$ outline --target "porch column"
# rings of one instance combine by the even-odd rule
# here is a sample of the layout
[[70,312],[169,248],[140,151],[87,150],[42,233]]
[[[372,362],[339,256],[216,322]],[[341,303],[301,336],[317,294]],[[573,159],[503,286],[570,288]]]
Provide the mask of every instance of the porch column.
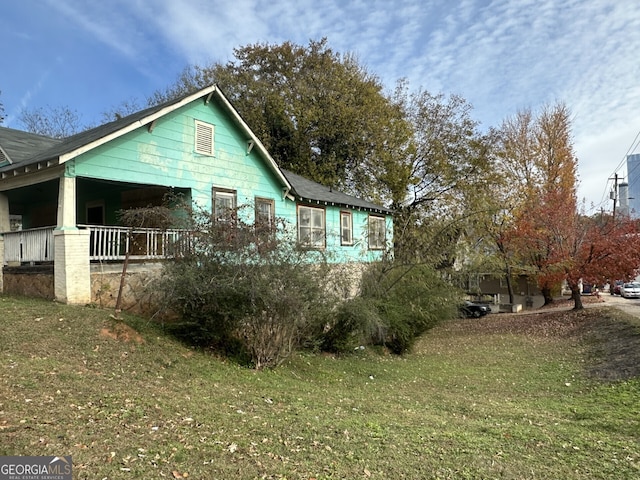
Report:
[[9,206],[8,197],[4,194],[0,194],[0,292],[4,292],[3,285],[3,278],[4,256],[4,240],[2,232],[6,232],[10,231],[10,225]]
[[91,299],[89,252],[89,240],[90,232],[86,230],[78,230],[76,223],[76,177],[64,175],[60,179],[58,202],[57,227],[54,231],[54,288],[56,301],[71,304],[83,304],[90,303]]

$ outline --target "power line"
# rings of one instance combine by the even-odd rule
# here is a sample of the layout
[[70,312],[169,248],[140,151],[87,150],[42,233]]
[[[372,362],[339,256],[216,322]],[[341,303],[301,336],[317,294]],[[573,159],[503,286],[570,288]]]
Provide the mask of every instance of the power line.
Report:
[[[609,183],[615,179],[616,183],[618,178],[618,172],[626,163],[627,157],[631,154],[633,154],[640,145],[640,129],[623,157],[618,165],[609,177],[605,186],[605,190],[603,194],[602,199],[599,205],[594,206],[594,210],[602,206],[612,198],[607,198],[612,190],[615,192],[617,189],[617,184],[611,190],[609,187]],[[626,179],[630,179],[632,173],[634,173],[636,169],[640,167],[640,162],[633,166],[632,172],[627,171]],[[615,207],[615,203],[616,199],[614,199],[614,209]]]

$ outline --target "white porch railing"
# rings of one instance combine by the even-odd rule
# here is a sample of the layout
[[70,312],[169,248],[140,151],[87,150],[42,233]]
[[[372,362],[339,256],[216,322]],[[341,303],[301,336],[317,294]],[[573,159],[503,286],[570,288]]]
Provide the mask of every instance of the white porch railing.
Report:
[[53,261],[54,257],[53,227],[44,227],[40,228],[3,233],[4,241],[4,264],[11,263],[38,262],[46,262]]
[[[139,228],[131,229],[126,227],[114,226],[80,225],[79,228],[90,230],[90,244],[89,259],[95,261],[116,260],[124,260],[129,251],[129,259],[156,259],[169,258],[186,252],[191,246],[191,236],[189,232],[184,230],[170,230]],[[40,228],[4,233],[4,264],[13,263],[52,262],[54,258],[53,226]]]
[[79,227],[89,229],[91,233],[90,238],[90,260],[124,260],[128,251],[130,259],[157,259],[168,258],[184,253],[189,249],[191,236],[187,230],[170,230],[143,228],[133,228],[114,226],[105,226],[85,225]]

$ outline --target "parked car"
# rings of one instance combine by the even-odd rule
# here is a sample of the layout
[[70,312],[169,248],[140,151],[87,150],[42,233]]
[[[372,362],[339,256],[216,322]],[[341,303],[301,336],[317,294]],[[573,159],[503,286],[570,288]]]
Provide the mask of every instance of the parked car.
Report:
[[623,284],[624,282],[620,280],[613,282],[610,285],[610,291],[611,295],[620,295],[620,288]]
[[636,282],[631,282],[625,283],[620,287],[620,295],[625,298],[640,298],[640,283]]
[[479,318],[491,312],[490,308],[486,305],[469,301],[465,301],[460,307],[461,314],[467,317]]

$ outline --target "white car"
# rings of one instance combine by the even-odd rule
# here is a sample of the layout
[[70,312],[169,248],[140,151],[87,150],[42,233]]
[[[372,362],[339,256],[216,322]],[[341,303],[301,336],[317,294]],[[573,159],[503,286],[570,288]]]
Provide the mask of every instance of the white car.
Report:
[[620,295],[625,298],[640,298],[640,283],[636,282],[632,282],[628,283],[624,283],[620,288]]

